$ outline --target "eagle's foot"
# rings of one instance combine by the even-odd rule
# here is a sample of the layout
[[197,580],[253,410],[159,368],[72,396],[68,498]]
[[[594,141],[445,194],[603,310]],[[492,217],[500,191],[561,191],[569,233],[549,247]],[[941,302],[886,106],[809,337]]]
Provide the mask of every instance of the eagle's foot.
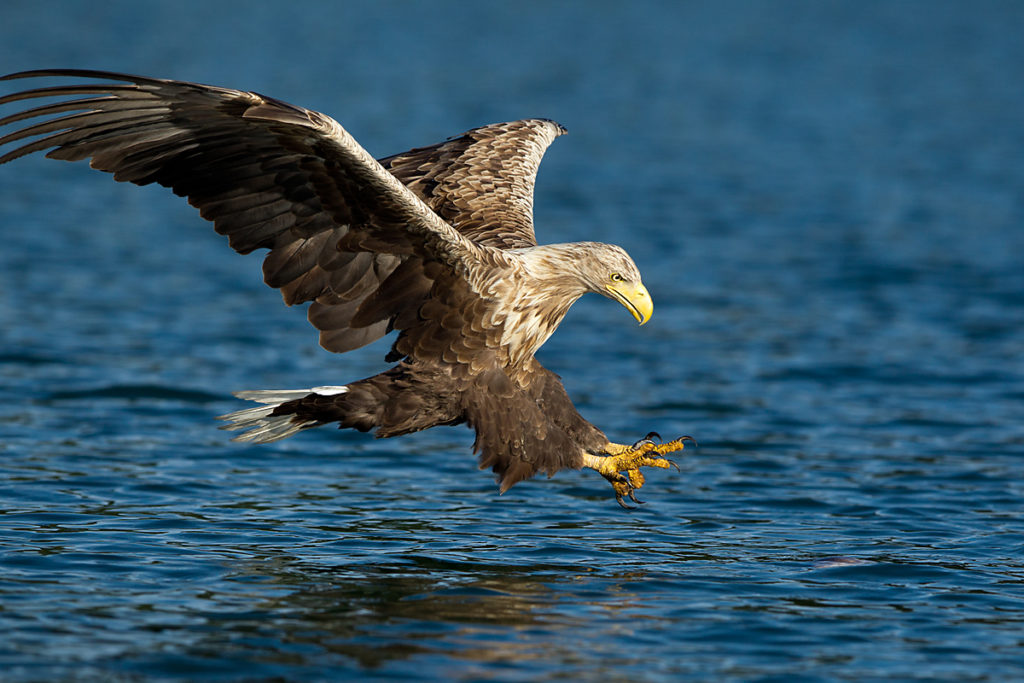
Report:
[[683,450],[687,441],[696,442],[691,436],[684,436],[665,443],[658,443],[655,439],[661,438],[653,432],[632,445],[626,445],[609,443],[605,450],[608,455],[604,457],[593,458],[587,465],[595,469],[610,482],[615,492],[617,502],[626,509],[634,509],[623,500],[627,498],[636,503],[643,504],[634,494],[646,482],[640,467],[654,467],[662,469],[673,467],[679,470],[678,465],[663,456],[669,453]]

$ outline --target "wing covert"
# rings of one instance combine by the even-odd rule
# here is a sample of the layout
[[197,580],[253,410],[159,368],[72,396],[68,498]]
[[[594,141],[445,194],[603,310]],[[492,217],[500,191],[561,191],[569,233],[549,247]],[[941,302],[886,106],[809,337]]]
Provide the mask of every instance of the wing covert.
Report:
[[533,202],[535,179],[543,154],[554,139],[566,132],[565,127],[546,119],[527,119],[475,128],[436,145],[418,148],[382,159],[381,164],[418,195],[441,217],[468,238],[480,244],[501,248],[523,248],[537,245],[533,222]]

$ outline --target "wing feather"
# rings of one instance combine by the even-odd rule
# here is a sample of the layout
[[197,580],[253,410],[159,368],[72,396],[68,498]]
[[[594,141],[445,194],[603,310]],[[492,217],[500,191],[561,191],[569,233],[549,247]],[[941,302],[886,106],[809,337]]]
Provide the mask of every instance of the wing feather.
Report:
[[396,359],[407,355],[451,358],[465,367],[459,372],[479,370],[486,363],[472,355],[499,343],[487,302],[476,286],[488,286],[488,270],[510,265],[502,250],[536,245],[532,212],[535,177],[546,147],[565,130],[553,121],[534,119],[484,126],[429,147],[419,148],[376,162],[336,121],[322,114],[255,93],[191,83],[95,71],[61,70],[14,73],[1,80],[52,77],[91,79],[89,83],[30,89],[0,97],[0,105],[29,101],[39,105],[1,118],[0,125],[25,124],[0,138],[0,164],[39,150],[56,159],[83,160],[125,182],[165,185],[191,202],[239,254],[267,248],[263,266],[265,283],[280,290],[287,305],[311,302],[308,315],[326,349],[342,353],[375,340],[394,329],[403,330],[387,358]]
[[[48,150],[47,157],[65,160],[91,159],[91,166],[114,174],[115,179],[140,184],[159,183],[188,198],[240,254],[265,247],[264,276],[268,285],[280,289],[288,305],[313,301],[319,313],[310,319],[321,331],[321,343],[330,350],[345,351],[381,337],[388,324],[355,329],[347,326],[360,302],[371,294],[401,262],[400,253],[440,261],[457,271],[480,249],[434,213],[430,207],[373,159],[336,121],[322,114],[253,93],[191,83],[96,71],[58,70],[15,73],[2,79],[57,77],[115,81],[28,89],[0,97],[0,104],[60,98],[1,118],[0,126],[30,122],[0,138],[1,164],[34,152]],[[342,237],[355,230],[385,242],[388,253],[345,253],[336,249]],[[340,305],[346,307],[340,315],[324,315],[321,310]],[[318,327],[321,320],[333,327]]]
[[440,216],[465,236],[478,243],[501,248],[520,248],[537,245],[533,221],[533,199],[536,176],[544,152],[556,137],[567,132],[561,125],[546,119],[529,119],[479,127],[435,145],[415,149],[380,160],[383,166],[416,193]]

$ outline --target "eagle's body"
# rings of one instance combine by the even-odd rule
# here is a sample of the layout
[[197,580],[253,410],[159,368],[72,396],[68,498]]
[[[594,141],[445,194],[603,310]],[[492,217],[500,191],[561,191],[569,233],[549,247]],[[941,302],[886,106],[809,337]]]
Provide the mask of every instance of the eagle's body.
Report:
[[577,412],[558,378],[533,358],[579,296],[593,291],[623,303],[642,325],[653,309],[635,264],[621,247],[591,242],[537,246],[532,221],[533,185],[544,150],[564,129],[553,121],[533,119],[480,127],[444,142],[376,161],[330,117],[253,93],[182,82],[89,71],[65,70],[16,73],[4,79],[55,76],[91,79],[87,84],[35,89],[0,97],[0,104],[36,98],[57,98],[50,103],[0,119],[0,126],[45,117],[0,139],[0,146],[34,137],[0,157],[1,164],[37,150],[61,160],[90,159],[93,167],[135,184],[159,183],[188,198],[240,254],[268,248],[263,270],[266,284],[280,289],[287,305],[310,302],[308,315],[325,349],[341,353],[399,331],[386,360],[398,363],[381,374],[351,384],[302,390],[238,392],[262,405],[225,416],[228,428],[246,430],[237,439],[265,442],[330,422],[387,437],[442,425],[466,423],[476,430],[481,466],[493,468],[503,489],[538,472],[591,466],[612,482],[620,502],[642,484],[641,466],[667,467],[660,455],[683,447],[681,439],[658,446],[645,439],[632,448],[614,444]]

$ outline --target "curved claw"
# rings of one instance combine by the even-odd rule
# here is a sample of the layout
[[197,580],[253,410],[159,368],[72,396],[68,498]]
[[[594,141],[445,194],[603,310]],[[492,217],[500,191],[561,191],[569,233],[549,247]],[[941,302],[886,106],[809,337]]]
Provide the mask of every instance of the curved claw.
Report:
[[630,449],[634,451],[639,450],[646,446],[654,446],[657,442],[652,439],[650,435],[658,436],[656,432],[652,432],[643,438],[636,441],[631,445]]
[[622,508],[631,510],[636,508],[626,503],[626,498],[640,506],[645,503],[636,497],[636,491],[644,485],[644,476],[640,468],[647,467],[666,469],[671,466],[681,473],[680,465],[664,456],[671,453],[684,450],[685,442],[690,442],[696,446],[696,441],[692,436],[686,435],[668,442],[661,442],[661,436],[656,432],[649,432],[644,438],[629,446],[608,443],[604,457],[592,459],[586,466],[595,469],[612,484],[617,501]]
[[612,486],[615,490],[616,500],[623,509],[631,510],[635,509],[635,506],[628,505],[624,500],[624,496],[627,496],[632,499],[635,499],[631,486],[626,482],[620,482],[618,486],[614,481]]
[[638,500],[635,495],[635,487],[629,478],[615,472],[613,475],[605,475],[608,480],[612,485],[616,496],[616,500],[621,507],[628,510],[636,509],[635,507],[627,504],[624,500],[625,497],[641,505],[642,501]]

